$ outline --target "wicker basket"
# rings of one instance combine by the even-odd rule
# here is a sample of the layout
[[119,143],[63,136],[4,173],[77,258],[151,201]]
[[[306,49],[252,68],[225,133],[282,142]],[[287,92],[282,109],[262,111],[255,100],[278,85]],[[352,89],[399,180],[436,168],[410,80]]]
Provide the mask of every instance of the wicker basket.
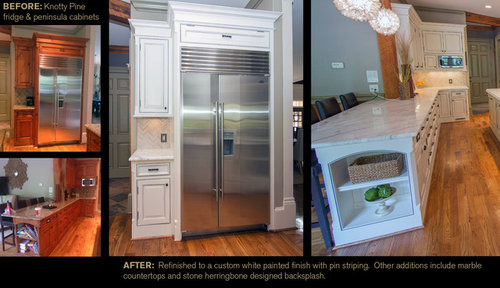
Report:
[[386,154],[360,157],[353,161],[348,167],[349,175],[352,183],[357,183],[393,177],[399,176],[403,170],[403,154],[399,153],[392,153],[390,154]]

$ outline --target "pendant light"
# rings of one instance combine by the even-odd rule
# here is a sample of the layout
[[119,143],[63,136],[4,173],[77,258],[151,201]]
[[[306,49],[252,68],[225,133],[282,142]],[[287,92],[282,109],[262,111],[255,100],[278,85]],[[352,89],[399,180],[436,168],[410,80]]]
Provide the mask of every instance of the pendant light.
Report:
[[376,32],[385,35],[391,35],[395,34],[398,30],[400,26],[400,21],[398,15],[390,9],[381,8],[373,19],[369,20],[370,25]]
[[341,13],[343,15],[352,19],[356,21],[368,21],[376,16],[382,4],[377,0],[333,0],[333,2],[336,7]]

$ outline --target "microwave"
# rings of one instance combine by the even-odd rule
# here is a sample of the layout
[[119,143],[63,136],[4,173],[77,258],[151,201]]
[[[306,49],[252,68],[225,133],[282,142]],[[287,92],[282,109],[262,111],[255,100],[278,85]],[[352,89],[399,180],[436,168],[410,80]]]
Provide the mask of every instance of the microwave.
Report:
[[464,67],[463,57],[461,56],[452,56],[445,55],[441,56],[437,56],[439,57],[439,68],[448,69],[459,69]]

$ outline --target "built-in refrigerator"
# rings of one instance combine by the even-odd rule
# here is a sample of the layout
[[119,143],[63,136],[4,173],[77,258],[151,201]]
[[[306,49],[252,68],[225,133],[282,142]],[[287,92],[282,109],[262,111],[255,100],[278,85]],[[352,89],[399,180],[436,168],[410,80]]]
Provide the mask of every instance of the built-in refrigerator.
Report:
[[39,55],[38,101],[39,106],[38,129],[38,146],[57,144],[70,143],[77,143],[80,141],[81,127],[81,103],[83,72],[83,58],[45,55]]
[[181,205],[182,209],[181,228],[184,236],[263,228],[270,222],[270,175],[269,56],[269,52],[220,49],[196,48],[183,47],[181,51],[182,111]]

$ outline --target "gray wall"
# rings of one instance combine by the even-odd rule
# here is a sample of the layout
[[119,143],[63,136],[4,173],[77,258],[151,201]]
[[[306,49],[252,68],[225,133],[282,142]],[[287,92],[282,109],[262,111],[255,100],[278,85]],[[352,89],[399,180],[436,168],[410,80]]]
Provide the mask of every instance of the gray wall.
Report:
[[[43,197],[47,197],[49,187],[54,187],[53,160],[52,158],[22,158],[22,161],[27,164],[27,174],[28,180],[23,185],[22,189],[17,188],[11,189],[10,187],[10,193],[24,198]],[[8,162],[9,158],[0,158],[0,176],[5,176],[5,171],[4,167]]]
[[[331,0],[316,0],[311,2],[311,66],[311,73],[312,97],[336,95],[352,92],[359,94],[369,94],[369,88],[366,77],[366,70],[378,70],[379,92],[383,92],[382,75],[376,33],[367,22],[357,22],[340,14]],[[331,69],[331,61],[344,63],[344,69]]]

